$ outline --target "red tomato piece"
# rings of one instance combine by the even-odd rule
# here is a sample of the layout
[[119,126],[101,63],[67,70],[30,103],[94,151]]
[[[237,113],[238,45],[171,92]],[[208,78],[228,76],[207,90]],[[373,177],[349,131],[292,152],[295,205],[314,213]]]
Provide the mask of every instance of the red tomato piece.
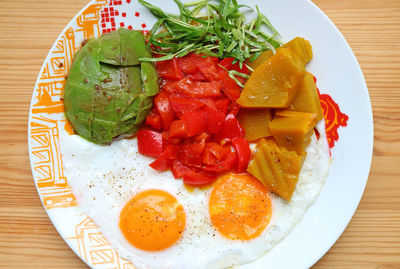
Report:
[[162,90],[168,93],[168,94],[172,94],[176,92],[176,85],[177,81],[171,80],[163,80],[163,81],[160,86]]
[[178,117],[181,117],[184,113],[191,112],[199,108],[204,105],[203,104],[197,100],[184,96],[176,94],[173,94],[169,96],[169,98],[170,104],[173,110]]
[[184,122],[183,120],[173,120],[170,126],[169,133],[169,138],[183,138],[187,137],[187,134]]
[[165,152],[161,153],[160,157],[151,163],[149,166],[154,169],[158,171],[165,171],[169,168],[170,164],[170,161],[168,157],[168,153],[167,151],[163,151]]
[[202,155],[202,162],[207,165],[212,165],[216,164],[218,160],[212,152],[210,148],[206,147],[203,152]]
[[186,77],[177,82],[176,87],[178,91],[179,92],[193,98],[212,97],[220,96],[221,94],[221,88],[219,83],[204,82],[194,81]]
[[210,150],[210,152],[218,159],[216,160],[221,160],[225,158],[229,152],[231,152],[230,148],[227,146],[222,146],[215,142],[209,142],[208,144],[207,142],[206,148]]
[[249,70],[245,64],[243,62],[242,68],[240,68],[239,60],[234,64],[231,63],[236,59],[232,58],[226,58],[222,60],[221,60],[219,64],[228,70],[234,70],[238,72],[245,73],[243,74],[248,74]]
[[194,81],[206,81],[206,78],[204,77],[200,71],[197,72],[193,74],[188,74],[187,77]]
[[168,152],[168,157],[170,160],[174,160],[178,159],[181,153],[181,146],[172,144],[169,144],[166,148],[167,154]]
[[156,158],[158,158],[163,151],[163,141],[162,134],[158,132],[146,129],[142,129],[137,132],[138,149],[139,153]]
[[173,160],[171,166],[171,170],[173,174],[176,179],[181,178],[188,172],[191,170],[188,166],[184,165],[183,163],[178,160]]
[[146,122],[145,124],[153,128],[158,130],[162,128],[162,125],[161,118],[156,108],[154,106],[152,110],[146,117]]
[[244,129],[241,127],[239,122],[233,114],[228,114],[225,118],[224,122],[222,123],[220,131],[217,135],[217,140],[227,139],[231,139],[235,137],[243,137],[244,135]]
[[173,118],[173,112],[171,107],[169,101],[167,94],[163,91],[162,91],[154,97],[154,102],[156,106],[161,117],[162,122],[164,129],[168,129],[169,128]]
[[226,156],[224,160],[216,163],[217,164],[211,165],[206,165],[202,167],[203,170],[210,173],[218,174],[226,172],[232,170],[237,166],[237,154],[234,152],[229,152]]
[[200,71],[199,70],[197,64],[198,62],[202,60],[202,59],[201,55],[193,53],[191,53],[186,56],[182,58],[182,60],[181,64],[183,72],[187,75],[193,75]]
[[200,110],[194,110],[196,111],[188,112],[184,113],[181,118],[184,122],[187,132],[188,137],[191,137],[195,135],[200,134],[206,131],[207,125],[207,118],[204,112]]
[[202,163],[202,153],[204,150],[205,146],[205,142],[203,141],[199,143],[190,144],[186,144],[182,146],[182,153],[180,157],[181,162],[188,166],[199,167],[201,167]]
[[206,57],[201,61],[197,63],[197,65],[200,71],[205,78],[209,81],[218,81],[219,79],[217,64],[219,60],[215,57]]
[[251,152],[248,141],[245,139],[240,137],[236,137],[232,139],[232,143],[236,150],[238,158],[237,171],[240,172],[244,171],[247,167],[250,160],[251,154]]
[[219,78],[221,82],[222,91],[232,100],[236,101],[240,96],[241,92],[241,89],[234,80],[230,77],[229,76],[227,72],[223,70],[220,70],[219,73]]
[[172,58],[174,59],[164,61],[160,61],[156,62],[156,65],[159,76],[165,79],[178,80],[182,78],[183,78],[183,73],[180,65],[181,59],[179,58]]
[[211,134],[215,134],[219,133],[220,130],[225,118],[225,114],[222,112],[216,109],[209,106],[205,106],[201,109],[205,112],[207,119],[207,127],[206,131]]
[[228,108],[231,102],[228,98],[220,98],[222,99],[217,99],[215,102],[215,108],[219,110],[225,114],[228,112]]
[[183,179],[184,183],[189,185],[196,186],[203,186],[211,183],[216,180],[216,176],[214,175],[212,175],[203,171],[198,171],[198,172],[191,170],[190,170],[183,175]]

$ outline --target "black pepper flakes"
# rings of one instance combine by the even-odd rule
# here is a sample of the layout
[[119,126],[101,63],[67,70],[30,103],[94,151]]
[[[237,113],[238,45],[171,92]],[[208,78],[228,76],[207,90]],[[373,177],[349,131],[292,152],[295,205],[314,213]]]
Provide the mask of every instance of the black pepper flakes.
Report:
[[58,66],[60,67],[58,68],[62,68],[64,66],[62,62],[60,62]]
[[86,77],[84,80],[84,83],[88,84],[86,83],[88,83],[88,79]]
[[88,40],[86,39],[84,39],[81,43],[82,48],[84,46],[85,46]]
[[112,78],[108,78],[103,80],[104,83],[108,83],[113,81]]
[[108,102],[109,101],[113,98],[112,97],[110,94],[107,98]]

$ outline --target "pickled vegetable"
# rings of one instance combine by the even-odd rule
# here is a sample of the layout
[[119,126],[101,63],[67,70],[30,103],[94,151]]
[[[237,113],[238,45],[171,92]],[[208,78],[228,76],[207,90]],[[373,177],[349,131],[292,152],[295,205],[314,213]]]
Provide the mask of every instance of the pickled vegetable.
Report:
[[240,124],[245,131],[245,138],[249,141],[254,141],[264,137],[268,137],[272,135],[269,130],[269,123],[272,119],[271,114],[269,109],[240,109],[237,115],[237,120],[238,118]]
[[251,68],[255,70],[258,67],[264,63],[274,55],[274,54],[271,50],[263,52],[259,57],[258,57],[253,61],[250,60],[251,58],[247,60],[246,59],[246,64],[251,67]]
[[314,128],[317,122],[317,114],[313,113],[298,112],[288,111],[280,111],[275,113],[275,118],[270,122],[269,127],[271,133],[277,142],[279,146],[287,148],[289,150],[293,150],[300,154],[304,153],[306,148],[309,144],[311,140],[311,136],[314,132]]
[[293,101],[289,106],[289,110],[300,112],[306,112],[313,113],[317,114],[317,122],[323,118],[323,114],[318,93],[317,90],[313,75],[310,73],[306,72],[302,83],[298,90],[297,94]]
[[303,79],[305,71],[303,62],[291,50],[286,48],[282,48],[266,62],[256,68],[246,83],[240,97],[237,101],[242,107],[263,108],[287,108],[293,100]]
[[273,139],[261,139],[257,145],[256,152],[247,169],[247,171],[263,183],[269,189],[285,199],[290,201],[298,180],[298,176],[301,169],[304,158],[304,156],[300,155],[293,151],[290,151],[283,147],[279,147]]
[[305,39],[300,37],[297,37],[292,40],[281,46],[281,48],[289,48],[300,58],[304,65],[305,65],[312,59],[313,55],[312,51],[312,47],[309,41]]

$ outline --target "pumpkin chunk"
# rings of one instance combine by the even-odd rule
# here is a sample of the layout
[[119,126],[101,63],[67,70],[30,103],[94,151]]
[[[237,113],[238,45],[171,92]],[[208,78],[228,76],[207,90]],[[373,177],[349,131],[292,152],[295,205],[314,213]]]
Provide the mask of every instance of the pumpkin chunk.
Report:
[[305,70],[303,63],[290,49],[282,48],[268,60],[257,68],[254,71],[246,83],[237,103],[243,107],[264,108],[287,108],[296,95],[298,88],[302,81],[304,76]]
[[300,112],[306,112],[313,113],[317,114],[317,122],[323,118],[323,114],[318,93],[317,90],[313,75],[307,71],[304,76],[303,81],[297,92],[296,96],[293,101],[289,106],[289,110]]
[[273,139],[262,139],[257,143],[256,152],[248,167],[247,171],[263,183],[268,188],[285,199],[290,201],[298,180],[298,176],[304,160],[304,156],[300,155],[293,151],[289,151],[285,148],[279,147]]
[[311,140],[311,135],[313,134],[314,128],[317,122],[317,114],[313,113],[298,112],[290,111],[280,111],[275,113],[275,118],[269,123],[270,132],[277,142],[278,145],[286,148],[290,150],[293,150],[300,154],[304,153],[306,148],[309,144]]
[[257,57],[254,61],[246,60],[246,64],[255,70],[258,67],[267,61],[267,60],[273,56],[273,52],[271,50],[263,52],[259,57]]
[[237,120],[238,118],[240,124],[245,131],[245,139],[249,141],[254,141],[261,138],[271,136],[268,125],[272,118],[271,114],[269,109],[240,109],[237,115]]
[[292,40],[281,46],[281,48],[289,48],[300,58],[303,63],[303,65],[305,65],[313,58],[312,47],[309,41],[305,39],[300,37],[297,37]]

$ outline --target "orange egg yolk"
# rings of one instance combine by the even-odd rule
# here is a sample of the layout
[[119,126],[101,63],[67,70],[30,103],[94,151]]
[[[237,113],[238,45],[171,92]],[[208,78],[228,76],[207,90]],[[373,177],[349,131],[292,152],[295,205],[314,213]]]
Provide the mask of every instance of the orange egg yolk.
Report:
[[224,236],[230,239],[250,240],[260,235],[269,223],[272,211],[270,197],[268,191],[264,185],[252,176],[243,174],[237,175],[227,175],[220,178],[214,187],[211,193],[209,203],[209,212],[211,221],[218,231]]
[[119,226],[126,239],[134,246],[142,250],[153,251],[161,250],[169,247],[175,243],[181,236],[185,227],[185,213],[183,207],[173,195],[161,190],[148,190],[140,193],[133,197],[125,206],[121,212]]

